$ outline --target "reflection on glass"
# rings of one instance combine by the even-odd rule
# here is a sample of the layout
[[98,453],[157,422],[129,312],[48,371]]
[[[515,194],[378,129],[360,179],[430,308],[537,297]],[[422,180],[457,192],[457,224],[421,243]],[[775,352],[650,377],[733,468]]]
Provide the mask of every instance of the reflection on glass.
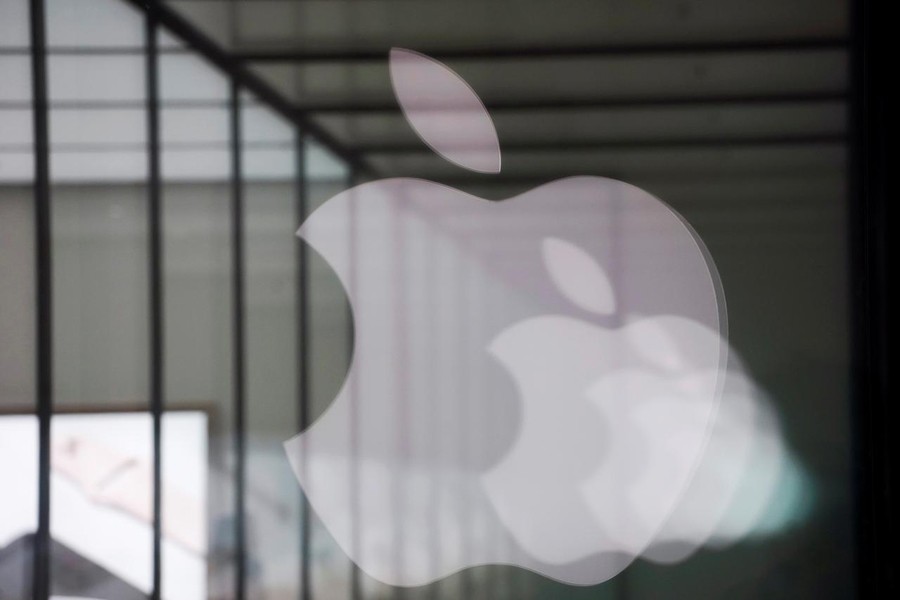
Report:
[[[163,593],[168,598],[233,598],[236,559],[234,383],[233,362],[233,304],[232,281],[230,136],[228,114],[223,105],[173,106],[172,100],[201,88],[195,82],[212,81],[224,93],[225,80],[212,66],[196,57],[189,58],[193,71],[185,78],[183,70],[186,57],[161,55],[159,63],[162,103],[160,108],[163,214],[165,361],[165,408],[167,417],[186,409],[199,409],[208,416],[208,427],[202,445],[185,446],[181,457],[163,455],[163,479],[179,469],[178,460],[200,461],[204,466],[204,477],[184,482],[184,491],[194,498],[205,498],[202,543],[195,549],[163,545]],[[184,511],[184,499],[163,495],[163,515]],[[165,420],[162,435],[164,441],[181,435]],[[188,571],[181,560],[186,551],[193,558]],[[182,581],[190,581],[193,592],[188,593]]]
[[[53,381],[55,413],[51,429],[51,589],[58,594],[130,598],[148,594],[152,585],[150,457],[153,453],[148,411],[149,344],[147,203],[145,134],[141,130],[146,118],[143,107],[117,113],[100,113],[91,107],[109,100],[144,100],[144,63],[141,55],[63,55],[51,49],[48,56],[53,278]],[[70,3],[48,2],[48,46],[82,48],[86,44],[143,46],[142,16],[130,7],[115,7],[109,13],[121,26],[94,30],[88,39],[77,31],[77,20],[64,17]],[[119,420],[88,414],[63,418],[61,412],[91,413],[100,411],[136,413],[129,427]],[[81,103],[77,110],[62,110],[59,105],[73,100]],[[92,2],[96,11],[111,3]]]
[[48,46],[51,51],[55,48],[143,48],[143,21],[130,5],[120,0],[78,0],[74,2],[67,0],[45,0],[47,38]]
[[19,0],[0,0],[0,48],[16,48],[28,50],[30,45],[28,4]]
[[[330,404],[344,380],[349,363],[352,337],[352,325],[345,293],[331,269],[314,250],[308,250],[307,288],[309,307],[307,340],[308,346],[307,371],[309,375],[307,405],[310,423],[314,422]],[[310,528],[311,587],[313,595],[335,594],[347,597],[351,596],[353,565],[325,528],[316,512],[312,511]],[[316,142],[306,141],[305,146],[305,179],[308,215],[337,192],[347,188],[349,183],[347,167]],[[354,425],[348,420],[344,425],[349,429]]]
[[0,397],[0,474],[6,491],[3,495],[3,510],[0,514],[0,590],[14,598],[26,598],[31,596],[32,575],[33,540],[37,529],[38,477],[37,472],[38,456],[38,423],[34,413],[33,391],[31,401],[20,409],[23,414],[17,414],[15,408],[5,406],[6,394]]
[[[0,108],[0,482],[3,509],[0,513],[0,590],[12,597],[27,597],[31,596],[33,536],[37,528],[37,424],[35,409],[35,264],[32,141],[30,95],[30,80],[11,78],[0,87],[0,101],[25,99],[26,105],[19,108]],[[27,6],[16,0],[0,0],[0,46],[21,47],[28,51]],[[19,73],[30,66],[25,57],[0,57],[0,78],[10,73],[9,66]]]
[[0,277],[2,281],[0,288],[0,329],[4,341],[0,345],[0,414],[11,412],[30,413],[34,411],[35,375],[35,306],[33,189],[30,184],[11,182],[0,179]]
[[[318,107],[309,116],[384,175],[415,176],[496,199],[509,198],[566,174],[602,175],[635,184],[678,209],[702,235],[722,274],[729,302],[729,344],[744,359],[719,412],[698,477],[642,557],[612,581],[589,587],[569,586],[517,567],[481,566],[455,573],[433,584],[400,591],[360,572],[347,557],[380,541],[360,528],[361,506],[350,506],[346,549],[313,513],[310,533],[301,531],[301,495],[280,444],[299,430],[297,365],[308,360],[310,421],[323,417],[340,391],[350,363],[354,326],[345,295],[372,293],[384,281],[404,303],[401,316],[418,325],[397,336],[413,378],[396,373],[396,421],[421,423],[409,437],[393,422],[385,424],[414,454],[433,443],[454,462],[478,462],[522,417],[521,406],[471,406],[470,397],[510,398],[512,382],[492,375],[502,364],[473,341],[488,325],[511,318],[503,294],[467,272],[474,246],[452,238],[466,214],[448,212],[425,243],[405,230],[391,239],[411,261],[379,272],[363,236],[338,244],[354,268],[345,286],[318,252],[310,251],[307,287],[296,280],[296,179],[300,174],[311,210],[350,187],[346,165],[315,143],[307,143],[304,173],[297,174],[296,132],[256,98],[241,99],[246,261],[247,592],[267,598],[297,597],[304,551],[309,552],[313,597],[365,598],[615,598],[850,597],[854,586],[849,441],[845,192],[847,84],[846,3],[803,0],[732,3],[720,11],[691,3],[665,15],[623,2],[597,13],[594,0],[577,0],[568,11],[538,11],[539,1],[515,6],[524,19],[499,19],[486,4],[460,11],[449,3],[366,2],[338,12],[330,3],[172,2],[168,4],[224,47],[295,51],[400,46],[508,51],[509,45],[623,44],[622,55],[538,56],[533,49],[514,60],[477,56],[451,61],[491,106],[504,153],[502,174],[472,178],[421,143],[393,105],[387,60],[245,63],[300,107]],[[147,596],[150,574],[147,469],[151,446],[148,407],[147,166],[143,15],[123,0],[46,0],[51,102],[55,383],[53,502],[54,593],[115,600]],[[163,596],[172,599],[234,597],[236,560],[235,469],[229,78],[166,31],[160,31],[166,415],[163,422]],[[0,0],[0,479],[18,483],[3,490],[0,523],[0,595],[27,596],[35,512],[33,168],[28,0]],[[428,509],[465,523],[428,532],[428,552],[416,553],[399,516],[416,506],[397,485],[378,536],[405,541],[383,561],[399,570],[439,565],[450,556],[505,555],[509,544],[483,509],[434,480],[422,489]],[[569,277],[539,252],[523,263],[539,264],[572,311],[601,318],[608,301],[579,292],[590,268]],[[827,37],[823,47],[695,54],[678,45],[733,39],[792,39],[812,32]],[[307,356],[298,356],[296,303],[301,292],[310,300]],[[374,439],[357,413],[334,428],[358,445]],[[513,504],[527,514],[546,490],[525,478]],[[625,377],[587,390],[587,401],[647,382]],[[374,487],[359,470],[335,478],[369,501]],[[384,373],[365,372],[350,380],[345,399],[359,405],[365,387]],[[566,443],[604,444],[570,435],[524,464],[535,471]],[[563,221],[554,198],[530,226]],[[340,216],[348,228],[366,228],[366,217],[350,209]],[[628,44],[650,44],[663,41],[667,51],[627,54]],[[531,544],[536,553],[552,554],[552,532]],[[510,365],[520,359],[515,340],[500,351]],[[466,129],[452,125],[438,131],[453,143]],[[489,219],[471,217],[469,226],[498,230]],[[438,265],[424,274],[419,261]]]
[[246,349],[246,518],[248,542],[246,561],[249,594],[272,599],[297,598],[300,588],[300,520],[301,498],[299,488],[290,484],[290,470],[285,458],[282,442],[297,430],[299,421],[297,330],[298,262],[297,241],[294,235],[298,198],[297,160],[294,132],[290,124],[244,97],[241,110],[245,253]]
[[[184,491],[194,497],[206,497],[204,531],[199,572],[174,572],[170,566],[178,560],[179,550],[163,545],[163,588],[166,595],[183,592],[180,580],[199,578],[197,597],[224,598],[234,586],[234,453],[232,347],[232,296],[230,292],[230,230],[229,187],[224,181],[172,182],[166,180],[163,188],[165,368],[165,407],[167,418],[174,410],[199,409],[209,417],[202,452],[198,446],[183,446],[181,456],[163,455],[163,479],[170,478],[170,471],[179,469],[179,461],[203,461],[206,475],[184,483]],[[166,444],[180,434],[164,419],[162,438]],[[163,495],[163,515],[180,510],[173,498]]]
[[31,91],[30,62],[26,56],[6,55],[0,55],[0,81],[4,82],[4,86],[0,86],[0,101],[11,101],[26,104],[30,103]]
[[[58,596],[124,600],[146,599],[149,584],[146,566],[150,558],[152,509],[149,491],[152,485],[152,468],[150,415],[146,412],[106,412],[89,414],[56,414],[53,421],[51,465],[53,528],[53,590]],[[162,453],[169,466],[163,477],[164,501],[169,508],[163,522],[163,540],[169,583],[165,598],[184,600],[205,597],[204,527],[206,519],[204,489],[196,484],[205,478],[207,422],[203,412],[180,412],[166,414],[164,426],[169,435],[163,440]],[[33,466],[37,461],[37,421],[31,416],[0,416],[0,475],[13,478],[21,493],[4,495],[4,511],[0,519],[0,542],[4,547],[0,569],[4,598],[26,598],[30,583],[31,553],[30,536],[35,526],[34,507],[37,501],[37,477]]]

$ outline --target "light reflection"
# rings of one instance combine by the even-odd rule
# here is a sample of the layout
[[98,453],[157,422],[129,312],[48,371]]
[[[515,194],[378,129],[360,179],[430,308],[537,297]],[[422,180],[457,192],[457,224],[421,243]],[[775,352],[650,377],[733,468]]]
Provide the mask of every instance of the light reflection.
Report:
[[[53,488],[51,512],[51,562],[53,570],[53,591],[64,596],[128,599],[146,598],[152,588],[148,566],[151,561],[152,534],[150,414],[136,413],[56,414],[52,420],[51,481]],[[174,600],[206,597],[206,524],[207,424],[205,414],[186,411],[164,414],[162,443],[163,469],[163,582],[167,598]],[[19,556],[23,565],[30,565],[31,539],[36,526],[34,510],[37,487],[37,420],[30,416],[4,416],[0,422],[0,474],[24,493],[5,496],[4,510],[0,515],[0,546],[8,562]],[[3,591],[27,590],[31,581],[14,577],[27,571],[4,570]]]

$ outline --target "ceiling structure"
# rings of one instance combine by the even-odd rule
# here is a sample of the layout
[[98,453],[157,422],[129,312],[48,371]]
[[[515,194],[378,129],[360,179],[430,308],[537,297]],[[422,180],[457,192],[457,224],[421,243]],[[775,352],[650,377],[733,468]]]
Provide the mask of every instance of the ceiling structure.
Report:
[[[790,0],[700,0],[666,1],[577,0],[563,3],[529,0],[439,2],[403,0],[168,0],[169,5],[272,87],[298,111],[329,132],[341,146],[372,167],[379,176],[416,176],[447,182],[487,196],[501,197],[561,176],[583,174],[610,176],[638,184],[675,203],[710,197],[758,195],[773,199],[807,201],[841,188],[846,153],[847,13],[844,1]],[[407,47],[441,60],[467,81],[484,101],[495,121],[503,154],[503,172],[497,176],[473,174],[443,160],[421,142],[403,118],[390,87],[387,58],[390,47]]]

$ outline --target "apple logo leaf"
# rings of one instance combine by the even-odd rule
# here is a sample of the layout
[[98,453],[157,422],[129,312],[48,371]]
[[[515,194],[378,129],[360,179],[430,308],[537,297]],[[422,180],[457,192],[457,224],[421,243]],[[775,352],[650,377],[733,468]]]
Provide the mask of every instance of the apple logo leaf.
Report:
[[473,171],[485,173],[500,173],[501,157],[498,138],[492,119],[478,96],[460,76],[443,64],[417,52],[392,47],[389,60],[391,82],[399,104],[405,117],[419,137],[438,154],[454,164]]
[[588,253],[571,243],[557,238],[548,237],[542,241],[542,255],[545,266],[559,291],[573,303],[584,310],[603,315],[611,315],[616,311],[616,305],[612,285],[604,270]]

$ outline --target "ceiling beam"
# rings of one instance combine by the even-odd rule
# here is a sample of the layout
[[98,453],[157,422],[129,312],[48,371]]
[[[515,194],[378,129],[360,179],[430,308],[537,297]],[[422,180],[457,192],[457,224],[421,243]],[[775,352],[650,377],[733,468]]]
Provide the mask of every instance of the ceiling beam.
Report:
[[[787,39],[697,42],[676,42],[587,45],[562,45],[546,46],[532,45],[513,47],[476,46],[464,48],[416,48],[417,51],[439,60],[524,60],[556,58],[696,55],[707,54],[847,50],[848,40],[843,37],[809,37]],[[331,63],[385,61],[388,57],[389,47],[373,49],[340,49],[284,48],[235,50],[232,54],[236,60],[258,62],[292,62],[303,63],[322,62]]]
[[195,52],[202,56],[232,79],[242,91],[250,92],[274,111],[292,122],[305,134],[314,139],[344,161],[353,169],[373,173],[374,169],[359,155],[350,150],[328,131],[322,127],[307,114],[296,107],[283,95],[255,73],[242,62],[237,60],[167,4],[162,2],[149,3],[145,0],[124,0],[141,11],[154,10],[159,23],[166,31],[182,41]]
[[[651,109],[690,107],[710,107],[752,105],[821,103],[846,101],[846,93],[842,91],[824,91],[774,94],[716,94],[687,96],[649,97],[551,98],[489,100],[484,103],[489,112],[539,111],[644,108]],[[335,102],[314,104],[304,103],[297,108],[305,113],[330,114],[399,113],[400,109],[394,99],[382,101]]]
[[[747,136],[726,138],[718,137],[704,137],[661,139],[596,140],[527,142],[501,144],[502,152],[564,152],[587,151],[623,150],[709,149],[738,147],[742,148],[784,146],[798,146],[847,143],[847,136],[842,133],[768,136]],[[432,149],[421,143],[401,143],[399,144],[360,144],[352,147],[354,151],[363,154],[374,154],[387,155],[433,153]]]

